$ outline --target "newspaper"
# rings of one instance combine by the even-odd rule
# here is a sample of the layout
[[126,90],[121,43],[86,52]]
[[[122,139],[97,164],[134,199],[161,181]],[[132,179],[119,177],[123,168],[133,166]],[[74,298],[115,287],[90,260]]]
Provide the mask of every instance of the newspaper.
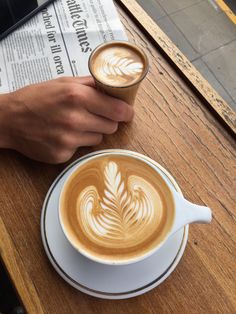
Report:
[[88,67],[88,59],[91,52],[98,44],[112,40],[127,40],[124,29],[120,21],[115,7],[112,0],[57,0],[37,14],[25,24],[0,42],[0,93],[10,92],[30,84],[48,80],[58,77],[65,76],[83,76],[89,74]]

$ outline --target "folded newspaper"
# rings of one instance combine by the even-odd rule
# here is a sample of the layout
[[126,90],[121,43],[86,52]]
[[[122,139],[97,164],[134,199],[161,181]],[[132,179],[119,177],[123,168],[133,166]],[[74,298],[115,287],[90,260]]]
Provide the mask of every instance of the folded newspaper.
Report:
[[112,40],[126,40],[127,38],[123,27],[119,19],[116,9],[112,0],[57,0],[44,9],[25,24],[0,42],[0,93],[10,92],[30,84],[48,80],[58,77],[65,76],[81,76],[89,74],[88,67],[88,59],[91,52],[98,44]]

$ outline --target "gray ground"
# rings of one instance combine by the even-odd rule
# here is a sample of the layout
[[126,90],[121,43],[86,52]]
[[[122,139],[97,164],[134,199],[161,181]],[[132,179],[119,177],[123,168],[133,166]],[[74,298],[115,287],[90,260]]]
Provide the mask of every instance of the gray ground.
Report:
[[216,4],[213,0],[136,0],[149,14],[194,65],[218,92],[232,108],[236,111],[236,26]]

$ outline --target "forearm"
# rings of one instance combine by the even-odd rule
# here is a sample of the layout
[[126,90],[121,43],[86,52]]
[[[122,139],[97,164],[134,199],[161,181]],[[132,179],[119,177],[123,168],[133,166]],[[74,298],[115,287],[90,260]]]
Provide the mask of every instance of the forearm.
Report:
[[11,110],[13,105],[12,100],[12,95],[10,94],[0,94],[0,148],[12,148],[11,129],[11,125],[15,122],[12,119],[11,114]]

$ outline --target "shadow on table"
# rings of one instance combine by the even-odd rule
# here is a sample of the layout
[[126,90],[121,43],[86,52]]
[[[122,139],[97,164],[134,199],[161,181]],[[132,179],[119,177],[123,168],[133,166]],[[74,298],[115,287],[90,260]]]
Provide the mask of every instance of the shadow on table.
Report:
[[26,313],[16,292],[14,287],[13,286],[5,268],[0,258],[0,314],[22,314]]

